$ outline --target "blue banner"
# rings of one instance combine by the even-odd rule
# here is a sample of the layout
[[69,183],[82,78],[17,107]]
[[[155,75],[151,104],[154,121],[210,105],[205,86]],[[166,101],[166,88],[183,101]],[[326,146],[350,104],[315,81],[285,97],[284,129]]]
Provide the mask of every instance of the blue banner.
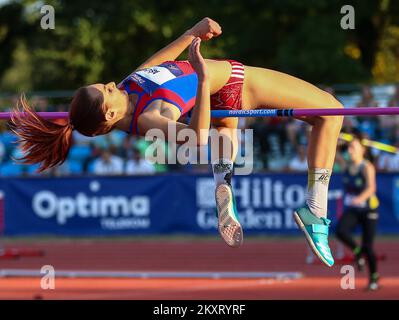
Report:
[[[179,233],[198,234],[216,234],[217,221],[215,210],[213,177],[205,175],[168,174],[159,176],[48,178],[20,178],[0,180],[0,189],[4,195],[3,204],[5,231],[5,235],[75,235],[79,236],[102,235],[134,235]],[[246,234],[295,234],[300,233],[292,218],[292,211],[304,204],[307,178],[305,174],[256,174],[248,176],[234,176],[234,187],[240,219]],[[379,174],[377,179],[380,208],[379,233],[399,233],[399,176],[387,174]],[[342,214],[342,184],[340,175],[334,175],[330,183],[329,202],[329,216],[335,225],[338,216]]]

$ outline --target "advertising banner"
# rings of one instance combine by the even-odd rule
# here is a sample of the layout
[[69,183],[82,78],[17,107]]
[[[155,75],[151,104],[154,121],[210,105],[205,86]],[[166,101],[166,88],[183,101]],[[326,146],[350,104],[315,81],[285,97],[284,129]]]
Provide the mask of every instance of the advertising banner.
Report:
[[[3,215],[0,225],[6,235],[66,235],[70,236],[167,234],[176,233],[201,234],[217,234],[217,221],[214,196],[214,182],[212,176],[204,175],[169,174],[157,176],[50,178],[20,178],[0,180],[1,208]],[[255,174],[248,176],[234,176],[234,188],[240,220],[246,234],[299,234],[291,213],[305,202],[307,174]],[[377,179],[380,205],[379,233],[399,233],[399,176],[380,174]],[[342,184],[340,175],[334,175],[330,181],[329,204],[329,217],[335,226],[337,219],[342,213]]]

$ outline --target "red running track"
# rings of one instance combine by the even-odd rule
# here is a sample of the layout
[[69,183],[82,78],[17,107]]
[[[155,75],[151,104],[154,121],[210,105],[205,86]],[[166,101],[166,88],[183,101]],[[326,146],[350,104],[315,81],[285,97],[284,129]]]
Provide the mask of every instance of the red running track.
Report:
[[340,286],[341,276],[340,272],[341,264],[330,268],[320,265],[305,265],[306,247],[303,238],[287,239],[274,238],[266,240],[247,239],[242,248],[236,249],[229,248],[220,240],[88,240],[59,240],[27,242],[7,242],[8,247],[41,249],[45,251],[45,256],[14,259],[0,259],[0,269],[30,269],[39,270],[44,265],[52,265],[57,270],[145,271],[248,272],[302,272],[305,278],[294,280],[252,279],[156,279],[56,278],[56,290],[41,290],[40,285],[40,278],[0,278],[0,299],[245,299],[399,299],[399,240],[380,239],[377,244],[377,252],[387,254],[387,260],[380,263],[381,289],[376,292],[365,292],[367,273],[356,273],[356,290],[343,290]]

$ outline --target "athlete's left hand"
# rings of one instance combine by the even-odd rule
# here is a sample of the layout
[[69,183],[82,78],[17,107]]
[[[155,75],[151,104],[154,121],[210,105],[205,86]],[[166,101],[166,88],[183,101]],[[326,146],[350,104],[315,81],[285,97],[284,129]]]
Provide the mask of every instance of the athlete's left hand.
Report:
[[187,32],[195,37],[199,37],[202,40],[208,40],[214,37],[215,37],[219,36],[222,32],[221,26],[215,21],[207,17],[198,22],[194,27],[193,27]]
[[208,78],[208,71],[207,66],[204,59],[203,58],[200,51],[200,47],[201,39],[197,37],[192,42],[189,48],[189,61],[192,66],[196,72],[200,81],[206,81]]

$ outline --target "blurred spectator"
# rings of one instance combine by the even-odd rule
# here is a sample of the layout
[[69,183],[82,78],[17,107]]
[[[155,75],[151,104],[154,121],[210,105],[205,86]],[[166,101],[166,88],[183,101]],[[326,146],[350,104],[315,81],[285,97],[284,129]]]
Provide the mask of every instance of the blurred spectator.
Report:
[[116,150],[116,151],[119,155],[119,151],[123,148],[123,140],[126,135],[126,133],[116,130],[114,130],[105,136],[109,138],[108,139],[109,144],[113,146]]
[[100,157],[94,161],[93,168],[93,173],[97,175],[119,175],[123,174],[123,170],[124,164],[123,160],[119,157],[112,154],[110,150],[106,149],[103,149]]
[[18,95],[14,95],[10,97],[10,105],[5,109],[9,111],[10,111],[10,110],[18,105],[20,100],[20,96]]
[[352,133],[356,127],[358,123],[355,117],[344,117],[343,123],[341,131],[342,132],[348,133]]
[[[383,129],[382,131],[381,129],[381,139],[383,139],[383,142],[390,143],[395,143],[397,135],[395,135],[394,130],[395,132],[395,127],[399,127],[399,116],[381,116],[380,119],[380,124]],[[397,84],[395,88],[395,92],[394,94],[390,99],[388,103],[388,107],[399,107],[399,84]]]
[[[139,138],[135,136],[131,135],[125,135],[124,139],[123,137],[121,152],[121,156],[126,159],[131,158],[134,149],[137,148],[138,150],[138,145],[137,141]],[[140,148],[139,151],[141,151]]]
[[81,134],[76,130],[74,130],[73,133],[73,141],[74,145],[88,145],[93,142],[93,139],[95,138],[85,136]]
[[[395,138],[393,131],[395,130],[395,126],[399,126],[399,117],[397,116],[380,116],[381,117],[379,117],[381,129],[382,127],[380,138],[382,142],[389,143],[394,143],[396,139]],[[399,84],[397,84],[395,88],[395,92],[393,96],[390,98],[387,106],[390,107],[398,107],[399,105]]]
[[399,155],[398,153],[396,154],[387,154],[380,158],[380,162],[377,164],[379,165],[378,168],[382,171],[395,172],[399,171]]
[[142,138],[138,138],[135,147],[140,150],[141,154],[145,155],[148,152],[149,160],[155,164],[154,165],[156,172],[165,172],[169,170],[176,170],[181,167],[179,164],[168,164],[168,155],[170,151],[169,148],[169,143],[166,142],[160,139],[157,139],[151,143]]
[[33,97],[30,102],[35,111],[40,112],[53,111],[51,106],[49,104],[49,100],[42,96],[35,96],[37,97]]
[[95,146],[92,140],[89,145],[90,147],[90,155],[84,159],[82,164],[83,168],[83,173],[89,173],[90,166],[97,158],[101,156],[102,150],[102,149]]
[[[377,166],[378,170],[383,171],[392,172],[396,171],[397,173],[399,170],[399,153],[396,153],[396,154],[384,152],[380,156],[378,160]],[[398,149],[399,151],[399,140],[398,140],[395,145]]]
[[42,174],[49,176],[59,177],[64,176],[68,176],[72,174],[70,168],[69,162],[67,161],[62,164],[62,165],[51,168],[41,173]]
[[[357,117],[358,129],[360,129],[361,133],[367,134],[367,136],[372,137],[380,138],[381,133],[380,130],[379,118],[374,116],[363,116],[361,117]],[[365,85],[362,90],[362,94],[361,99],[356,107],[378,107],[378,104],[374,97],[370,87]]]
[[41,97],[40,97],[37,102],[37,105],[34,107],[39,111],[44,111],[42,112],[51,111],[55,111],[54,107],[47,98]]
[[127,161],[126,165],[126,169],[125,173],[129,175],[151,174],[155,174],[155,169],[154,165],[141,156],[141,154],[139,150],[135,148],[134,147],[132,158]]
[[6,154],[6,149],[4,144],[2,144],[4,143],[0,141],[0,163],[2,163],[4,158]]
[[307,143],[311,128],[309,125],[302,121],[300,121],[290,118],[287,122],[285,126],[289,140],[290,144],[293,148],[294,149],[300,144],[304,144],[306,145]]
[[254,145],[258,145],[257,155],[259,156],[263,164],[263,168],[267,170],[277,171],[285,168],[288,162],[289,145],[286,127],[287,119],[275,118],[266,118],[257,118],[249,127],[253,129]]
[[362,92],[361,99],[357,105],[357,107],[378,107],[378,103],[377,102],[374,98],[373,94],[370,87],[369,86],[365,86],[362,88]]
[[389,101],[388,104],[389,107],[399,107],[399,84],[396,84],[395,88],[395,92],[394,94]]
[[306,155],[306,146],[301,144],[302,145],[298,145],[297,149],[297,154],[291,160],[289,163],[288,168],[293,171],[307,171],[308,167]]

